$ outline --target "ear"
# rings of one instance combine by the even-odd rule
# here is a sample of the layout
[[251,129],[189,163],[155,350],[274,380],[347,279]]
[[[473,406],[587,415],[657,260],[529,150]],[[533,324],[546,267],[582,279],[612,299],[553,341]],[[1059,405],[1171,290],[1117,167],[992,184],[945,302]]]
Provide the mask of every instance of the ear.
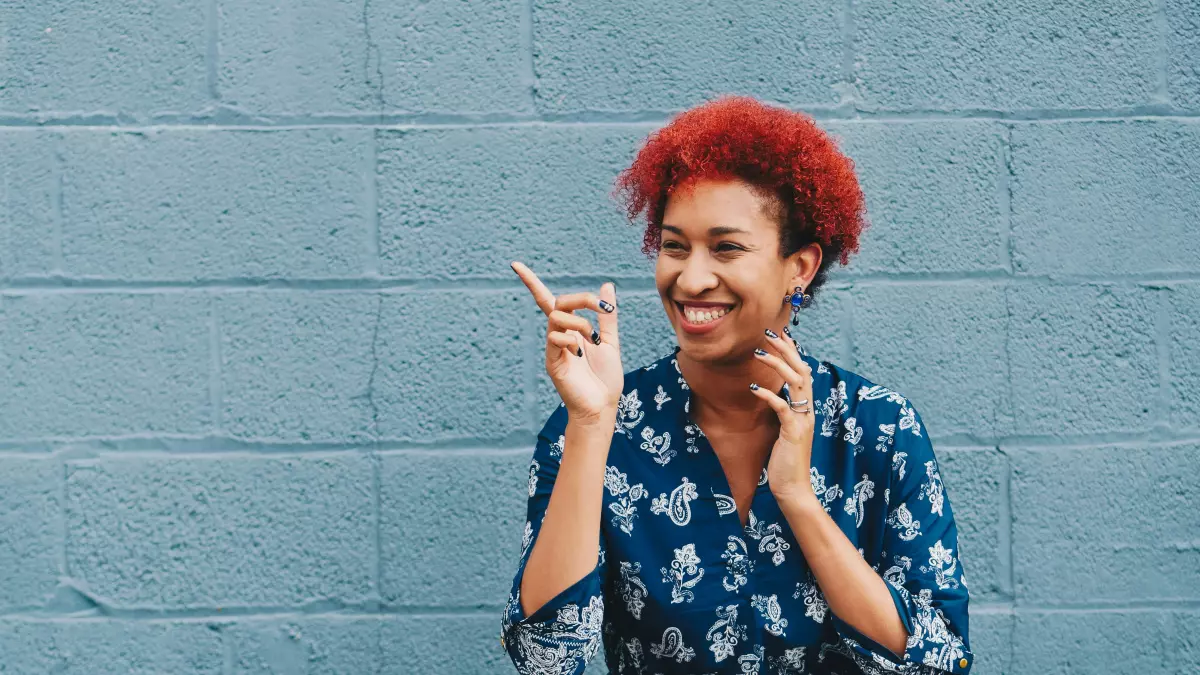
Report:
[[806,290],[819,269],[823,256],[823,251],[820,243],[814,242],[791,254],[787,261],[791,277],[789,289],[799,286]]

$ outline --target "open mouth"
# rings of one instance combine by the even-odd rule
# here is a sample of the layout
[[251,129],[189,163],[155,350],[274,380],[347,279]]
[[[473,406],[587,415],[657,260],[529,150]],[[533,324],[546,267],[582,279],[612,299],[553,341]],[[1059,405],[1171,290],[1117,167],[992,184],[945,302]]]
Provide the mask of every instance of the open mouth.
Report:
[[723,321],[736,306],[732,304],[726,305],[692,305],[675,302],[676,307],[682,320],[683,327],[689,332],[707,332]]

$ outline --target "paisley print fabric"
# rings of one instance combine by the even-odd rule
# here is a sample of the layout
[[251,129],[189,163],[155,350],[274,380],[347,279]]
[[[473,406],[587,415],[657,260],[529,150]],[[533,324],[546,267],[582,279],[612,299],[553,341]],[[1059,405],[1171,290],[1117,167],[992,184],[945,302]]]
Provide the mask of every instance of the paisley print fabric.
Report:
[[539,433],[529,471],[527,515],[519,560],[501,622],[501,641],[519,674],[578,674],[601,649],[610,671],[616,675],[733,673],[771,675],[810,673],[968,673],[975,660],[968,643],[968,593],[951,506],[922,417],[904,396],[826,361],[820,361],[798,346],[813,371],[816,421],[810,477],[815,494],[836,523],[887,584],[896,607],[910,634],[904,654],[896,654],[870,640],[832,613],[769,486],[765,469],[752,499],[747,525],[741,524],[726,476],[704,433],[689,417],[690,391],[673,353],[626,375],[605,473],[597,568],[527,617],[519,602],[521,580],[551,494],[564,447],[568,412],[560,404]]

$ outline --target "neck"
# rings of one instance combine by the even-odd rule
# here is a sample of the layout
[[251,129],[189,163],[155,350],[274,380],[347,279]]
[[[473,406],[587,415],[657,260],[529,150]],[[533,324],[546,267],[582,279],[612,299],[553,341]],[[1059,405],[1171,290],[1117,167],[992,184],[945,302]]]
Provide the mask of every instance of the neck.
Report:
[[784,383],[783,377],[751,354],[736,361],[715,363],[694,361],[681,350],[676,357],[680,370],[691,391],[690,415],[698,424],[708,420],[720,420],[720,425],[730,431],[745,432],[760,428],[764,425],[778,425],[778,418],[775,412],[749,389],[750,382],[754,382],[772,392],[778,392]]

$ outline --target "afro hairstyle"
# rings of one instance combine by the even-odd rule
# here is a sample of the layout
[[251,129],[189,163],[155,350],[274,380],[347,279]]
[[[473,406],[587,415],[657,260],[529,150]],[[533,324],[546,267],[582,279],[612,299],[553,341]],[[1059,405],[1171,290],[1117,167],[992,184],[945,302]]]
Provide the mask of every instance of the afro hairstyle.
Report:
[[823,256],[819,269],[805,292],[813,295],[826,281],[828,270],[835,260],[846,266],[851,253],[858,251],[860,234],[868,226],[864,198],[851,159],[840,152],[834,139],[821,130],[810,115],[767,104],[750,97],[726,95],[686,110],[647,137],[631,165],[618,175],[612,195],[622,202],[630,223],[645,211],[646,227],[641,251],[653,259],[661,249],[663,216],[669,195],[690,181],[739,179],[751,185],[765,200],[769,213],[780,222],[780,251],[783,258],[816,241],[821,245]]

